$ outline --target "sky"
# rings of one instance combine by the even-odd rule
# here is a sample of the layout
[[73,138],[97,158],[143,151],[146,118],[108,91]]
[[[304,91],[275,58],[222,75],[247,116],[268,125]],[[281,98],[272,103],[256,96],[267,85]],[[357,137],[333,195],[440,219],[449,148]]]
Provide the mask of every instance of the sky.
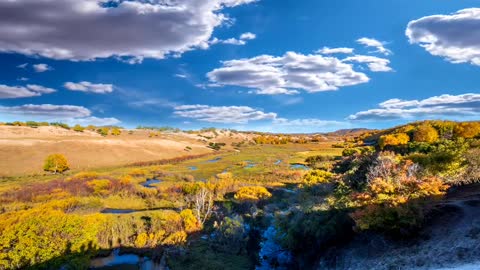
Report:
[[113,0],[0,0],[0,121],[60,121],[70,124],[117,125],[129,128],[139,126],[171,126],[187,130],[209,127],[292,133],[324,132],[347,128],[384,128],[422,119],[478,120],[480,115],[480,11],[478,0],[418,0],[408,4],[404,0]]

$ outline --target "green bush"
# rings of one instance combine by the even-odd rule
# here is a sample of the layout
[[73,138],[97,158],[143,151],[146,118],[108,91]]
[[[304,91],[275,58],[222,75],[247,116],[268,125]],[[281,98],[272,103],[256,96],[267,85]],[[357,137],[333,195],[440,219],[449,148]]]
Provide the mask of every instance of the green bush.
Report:
[[359,149],[355,148],[347,148],[342,151],[342,156],[346,157],[347,156],[352,156],[358,154],[362,153],[361,152]]

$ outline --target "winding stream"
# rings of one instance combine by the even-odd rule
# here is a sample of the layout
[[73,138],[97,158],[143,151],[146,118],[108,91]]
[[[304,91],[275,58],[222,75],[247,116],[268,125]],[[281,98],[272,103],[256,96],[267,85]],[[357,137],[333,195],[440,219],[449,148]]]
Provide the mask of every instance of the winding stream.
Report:
[[120,254],[120,249],[115,249],[109,256],[105,257],[99,257],[92,259],[90,265],[90,269],[117,269],[122,270],[122,269],[155,270],[164,270],[168,269],[163,258],[159,263],[152,261],[149,257],[141,256],[134,254]]

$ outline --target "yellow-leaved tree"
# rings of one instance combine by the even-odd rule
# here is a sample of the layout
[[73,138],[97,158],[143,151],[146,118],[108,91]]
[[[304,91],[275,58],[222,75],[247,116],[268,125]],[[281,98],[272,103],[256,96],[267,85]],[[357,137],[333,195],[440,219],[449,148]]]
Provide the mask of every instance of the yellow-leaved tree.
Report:
[[61,154],[53,154],[48,156],[45,160],[43,168],[45,172],[46,171],[51,172],[55,174],[58,173],[62,173],[70,168],[67,160],[65,156]]
[[416,142],[421,142],[432,143],[437,141],[439,136],[437,130],[429,124],[428,123],[424,123],[424,124],[419,125],[415,130],[413,134],[413,140]]

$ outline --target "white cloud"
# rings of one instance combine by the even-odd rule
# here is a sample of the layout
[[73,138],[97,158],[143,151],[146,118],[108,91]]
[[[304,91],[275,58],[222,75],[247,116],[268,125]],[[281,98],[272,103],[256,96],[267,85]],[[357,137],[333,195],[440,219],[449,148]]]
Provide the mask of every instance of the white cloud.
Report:
[[27,81],[30,79],[25,77],[21,77],[16,79],[19,81]]
[[91,111],[86,108],[81,106],[67,105],[62,105],[42,104],[38,105],[30,104],[15,106],[0,106],[0,112],[4,114],[21,117],[32,117],[36,118],[40,117],[48,119],[64,119],[82,117],[87,117],[91,115]]
[[343,122],[335,121],[324,120],[313,118],[299,119],[295,119],[291,120],[283,118],[276,118],[273,123],[274,125],[285,126],[292,126],[299,127],[303,126],[316,127],[324,127],[334,125],[341,125],[345,124]]
[[[254,125],[256,130],[268,132],[288,132],[292,133],[309,132],[330,131],[350,126],[350,122],[343,122],[324,120],[314,118],[300,119],[289,119],[278,117],[277,113],[272,112],[266,113],[262,110],[244,106],[220,106],[198,105],[182,105],[174,107],[174,115],[181,117],[204,122],[237,125],[233,127],[237,129],[247,130]],[[260,122],[259,126],[252,122]]]
[[75,124],[86,125],[94,125],[98,126],[109,125],[116,125],[122,122],[115,118],[100,118],[91,115],[91,111],[83,106],[67,105],[63,105],[41,104],[37,105],[31,104],[24,104],[26,105],[12,106],[0,106],[0,115],[3,117],[7,117],[16,120],[24,121],[26,120],[49,121],[59,121],[73,125]]
[[308,133],[325,132],[337,130],[341,128],[347,128],[351,126],[351,124],[347,122],[334,121],[328,120],[324,120],[315,118],[297,119],[292,119],[292,120],[281,118],[277,118],[279,119],[274,120],[272,124],[268,126],[260,127],[258,129],[267,132],[274,132],[297,133]]
[[241,34],[240,39],[243,40],[252,40],[256,38],[256,35],[250,32],[246,32],[246,33]]
[[186,74],[182,74],[179,73],[175,74],[174,75],[174,76],[179,78],[186,79],[188,76]]
[[198,0],[166,1],[154,0],[150,1],[140,0],[121,1],[87,0],[16,0],[14,1],[0,1],[0,52],[12,52],[33,56],[37,55],[54,59],[63,59],[77,61],[93,60],[99,58],[116,57],[130,63],[138,63],[144,58],[162,59],[170,54],[179,55],[190,50],[208,48],[211,35],[215,28],[231,20],[223,12],[225,7],[233,7],[254,2],[253,0]]
[[226,39],[224,40],[216,38],[214,38],[208,43],[213,44],[221,44],[240,45],[244,45],[246,44],[248,40],[252,40],[256,38],[256,35],[252,33],[248,32],[242,34],[239,39],[233,38]]
[[24,63],[24,64],[17,65],[16,67],[21,69],[25,69],[29,64],[28,63]]
[[100,94],[111,93],[113,90],[113,85],[111,84],[96,84],[86,81],[76,83],[72,82],[66,82],[64,85],[65,88],[69,90],[74,91],[88,92]]
[[369,82],[369,78],[366,74],[354,70],[352,65],[334,57],[329,57],[316,54],[312,55],[305,55],[293,52],[288,52],[282,56],[278,57],[267,55],[263,55],[252,58],[226,61],[223,62],[223,67],[215,69],[206,75],[212,83],[217,86],[229,85],[245,87],[250,89],[257,94],[295,94],[302,90],[309,92],[329,91],[336,90],[342,87],[356,85]]
[[34,67],[33,68],[35,72],[40,73],[45,72],[53,69],[50,66],[46,64],[36,64],[32,66]]
[[342,61],[346,62],[352,62],[365,63],[372,72],[389,72],[394,70],[389,66],[390,62],[388,59],[376,57],[375,56],[359,55],[353,55],[355,56],[348,57]]
[[368,120],[372,121],[381,120],[404,119],[426,118],[428,117],[457,116],[464,117],[480,115],[480,94],[468,93],[470,94],[456,95],[444,95],[431,97],[423,100],[411,100],[391,99],[379,104],[379,108],[360,112],[350,116],[346,119],[353,120]]
[[355,51],[354,50],[353,48],[340,47],[342,48],[335,48],[323,47],[323,48],[316,51],[316,53],[323,54],[351,54]]
[[78,124],[84,126],[92,125],[97,126],[108,126],[117,125],[121,123],[121,121],[116,118],[100,118],[92,116],[89,117],[69,119],[65,121],[66,123],[70,125],[74,125]]
[[470,8],[461,10],[453,14],[447,15],[436,15],[428,16],[409,22],[406,30],[406,34],[411,44],[418,44],[433,55],[443,57],[447,60],[453,63],[470,63],[474,65],[480,65],[480,8]]
[[277,113],[265,113],[260,110],[245,106],[219,106],[197,105],[183,105],[174,107],[174,115],[186,118],[194,119],[200,121],[214,123],[243,124],[248,123],[252,121],[271,120],[275,119],[277,117]]
[[0,85],[0,99],[7,99],[22,98],[29,97],[40,96],[43,94],[47,94],[55,92],[56,90],[54,89],[41,86],[39,85],[29,84],[25,86],[14,86]]
[[372,47],[376,49],[376,51],[374,52],[380,53],[386,55],[391,55],[392,53],[389,49],[385,48],[385,42],[382,42],[372,38],[368,38],[364,37],[357,40],[358,43],[363,45],[367,47]]

